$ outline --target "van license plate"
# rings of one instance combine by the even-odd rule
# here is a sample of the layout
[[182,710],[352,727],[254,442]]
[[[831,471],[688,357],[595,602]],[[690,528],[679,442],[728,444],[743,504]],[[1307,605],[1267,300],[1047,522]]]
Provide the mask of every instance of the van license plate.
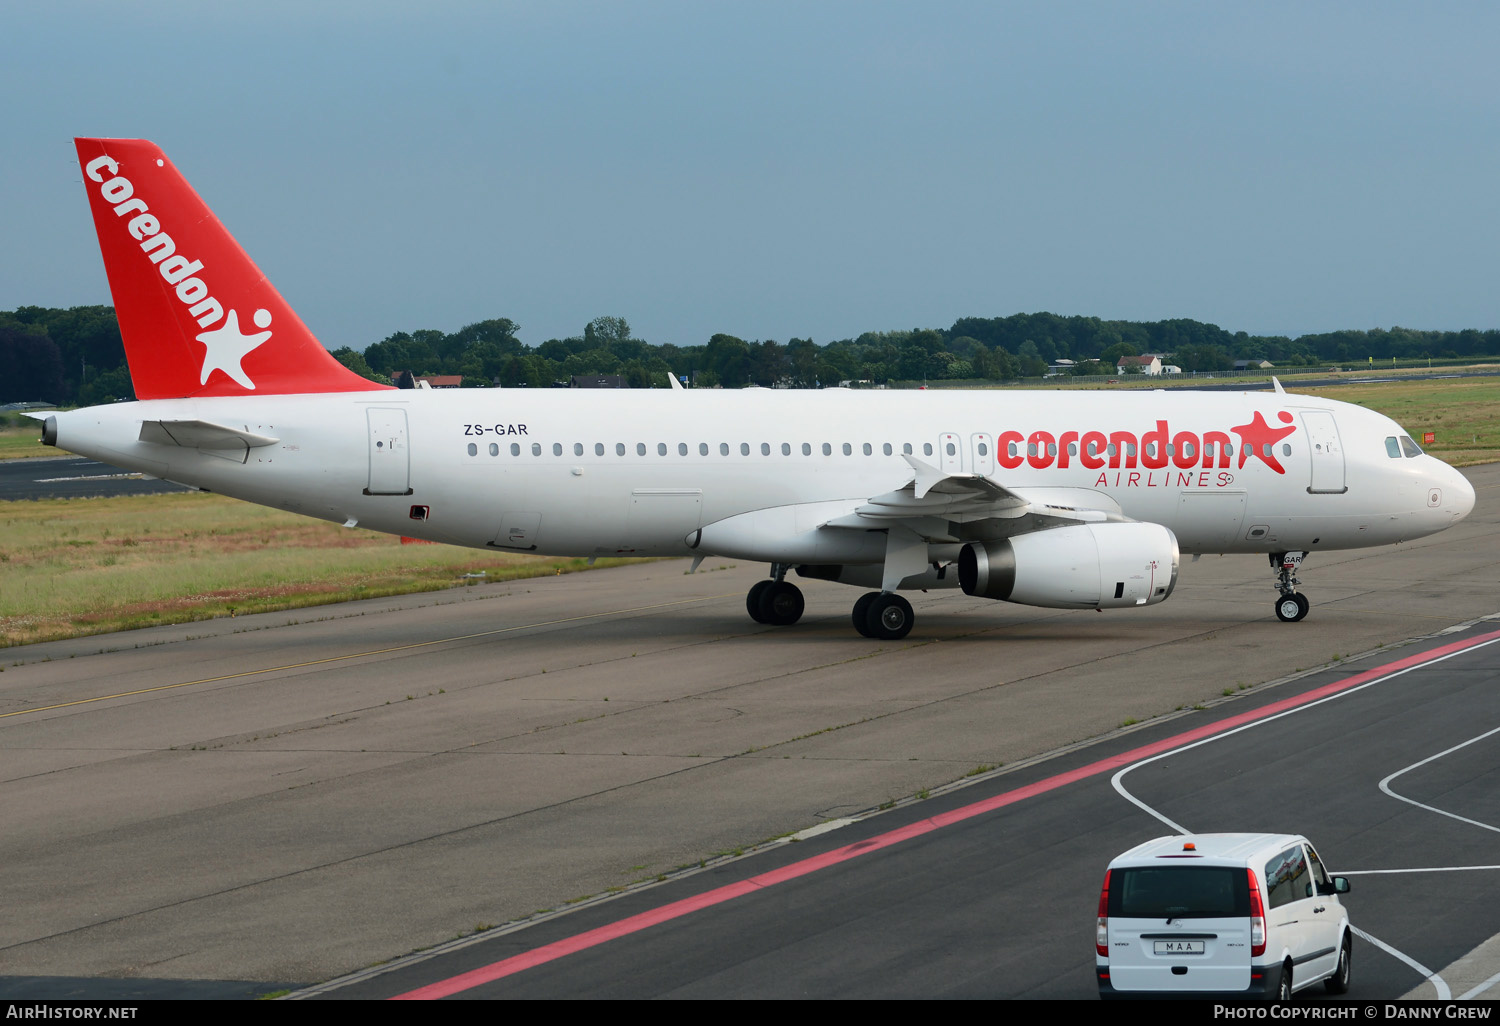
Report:
[[1183,954],[1200,955],[1205,953],[1205,940],[1158,940],[1153,942],[1153,950],[1155,955],[1176,955]]

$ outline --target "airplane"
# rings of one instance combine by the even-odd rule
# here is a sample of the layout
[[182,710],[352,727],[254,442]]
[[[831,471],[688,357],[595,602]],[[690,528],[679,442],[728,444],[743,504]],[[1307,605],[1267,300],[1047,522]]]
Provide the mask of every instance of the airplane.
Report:
[[1300,621],[1310,609],[1296,573],[1311,552],[1392,544],[1445,530],[1471,512],[1475,490],[1459,472],[1424,452],[1395,421],[1355,405],[1286,393],[1223,392],[727,390],[652,390],[392,389],[362,379],[336,361],[306,327],[159,148],[147,141],[80,138],[75,143],[138,400],[45,415],[42,441],[131,470],[336,523],[475,548],[570,556],[661,556],[722,557],[769,563],[769,574],[746,594],[747,613],[758,623],[791,626],[804,612],[804,596],[788,575],[868,589],[853,605],[852,626],[865,637],[894,641],[910,633],[915,617],[901,590],[959,588],[968,595],[1033,606],[1098,610],[1153,605],[1173,594],[1182,553],[1257,553],[1270,557],[1279,620]]

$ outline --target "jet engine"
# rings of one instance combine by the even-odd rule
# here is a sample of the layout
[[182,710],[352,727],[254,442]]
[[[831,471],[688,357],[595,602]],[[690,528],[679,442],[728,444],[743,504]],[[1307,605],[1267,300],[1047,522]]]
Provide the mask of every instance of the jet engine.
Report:
[[959,582],[966,594],[1029,605],[1059,608],[1110,608],[1149,605],[1165,600],[1176,585],[1180,553],[1175,535],[1164,526],[1148,523],[1090,523],[1020,534],[995,542],[973,542],[964,546],[959,555]]

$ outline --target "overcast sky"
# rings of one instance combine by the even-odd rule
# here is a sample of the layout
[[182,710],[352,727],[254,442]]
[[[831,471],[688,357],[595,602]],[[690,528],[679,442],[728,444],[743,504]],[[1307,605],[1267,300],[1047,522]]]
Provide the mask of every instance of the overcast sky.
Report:
[[1500,328],[1500,4],[1354,4],[721,2],[357,3],[49,2],[8,4],[0,33],[5,217],[0,256],[0,309],[111,302],[70,139],[74,136],[149,137],[163,148],[326,345],[362,348],[392,332],[509,316],[529,344],[578,333],[596,315],[625,316],[639,338],[691,346],[720,331],[751,339],[811,337],[820,343],[870,330],[949,326],[956,318],[1038,311],[1138,320],[1185,316],[1256,334],[1399,326],[1440,329]]

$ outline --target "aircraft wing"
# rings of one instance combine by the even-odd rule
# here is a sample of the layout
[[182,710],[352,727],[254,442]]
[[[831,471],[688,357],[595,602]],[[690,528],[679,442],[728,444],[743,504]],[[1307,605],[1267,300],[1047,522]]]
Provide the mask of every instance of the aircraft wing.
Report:
[[989,522],[983,533],[991,539],[1078,523],[1130,520],[1112,498],[1098,491],[1078,487],[1010,489],[978,474],[945,472],[910,455],[903,456],[914,470],[913,479],[900,489],[875,496],[850,512],[830,519],[822,525],[825,529],[886,530],[887,536],[882,588],[892,591],[907,577],[926,570],[930,544],[955,544],[965,540],[953,534],[953,525]]
[[[1117,503],[1104,493],[1091,489],[1072,487],[1007,488],[979,474],[947,473],[908,454],[903,457],[913,468],[915,477],[900,489],[874,496],[851,512],[825,522],[824,527],[868,530],[885,528],[894,523],[912,526],[930,542],[954,542],[959,540],[948,535],[947,522],[968,523],[991,520],[1031,522],[1013,524],[1013,530],[996,532],[1001,535],[1051,526],[1052,522],[1067,523],[1128,520]],[[933,520],[943,522],[939,535],[930,535]],[[1037,523],[1037,517],[1049,523]]]

